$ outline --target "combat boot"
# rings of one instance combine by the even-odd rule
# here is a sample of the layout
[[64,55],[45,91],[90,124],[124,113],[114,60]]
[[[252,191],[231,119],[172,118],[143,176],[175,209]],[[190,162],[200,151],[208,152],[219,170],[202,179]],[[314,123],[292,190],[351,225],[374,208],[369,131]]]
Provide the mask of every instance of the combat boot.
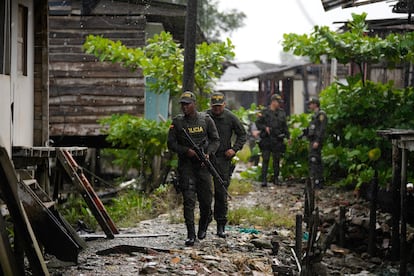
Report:
[[185,245],[188,246],[193,246],[195,242],[196,237],[195,234],[195,228],[194,224],[187,224],[187,239],[185,241]]
[[263,174],[262,178],[262,182],[261,187],[267,187],[267,176],[264,176]]
[[207,219],[200,219],[199,224],[198,232],[197,235],[199,240],[205,239],[207,232],[208,226],[211,221],[211,218]]
[[226,238],[225,229],[225,224],[221,223],[218,223],[217,226],[217,235],[221,238]]

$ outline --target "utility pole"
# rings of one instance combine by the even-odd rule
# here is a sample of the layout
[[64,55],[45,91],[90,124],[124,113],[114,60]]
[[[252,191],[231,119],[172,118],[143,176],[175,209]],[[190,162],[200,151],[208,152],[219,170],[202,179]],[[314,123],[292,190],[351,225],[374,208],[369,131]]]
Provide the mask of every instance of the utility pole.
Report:
[[184,61],[183,84],[183,91],[190,91],[194,92],[194,76],[195,56],[197,24],[197,0],[187,0],[187,5],[185,26],[184,49]]

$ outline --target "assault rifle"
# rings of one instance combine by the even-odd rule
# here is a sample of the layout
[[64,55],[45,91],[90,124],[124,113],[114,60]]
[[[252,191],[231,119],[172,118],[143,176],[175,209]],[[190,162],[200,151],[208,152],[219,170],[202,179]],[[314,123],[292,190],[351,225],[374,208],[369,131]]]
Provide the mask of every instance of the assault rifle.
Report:
[[195,143],[185,128],[181,128],[185,134],[187,139],[190,143],[192,147],[192,149],[196,152],[197,156],[202,163],[206,166],[208,170],[211,174],[222,186],[226,194],[229,198],[230,199],[232,199],[231,195],[228,192],[226,188],[226,183],[222,178],[215,167],[214,166],[204,153],[203,149],[196,144]]

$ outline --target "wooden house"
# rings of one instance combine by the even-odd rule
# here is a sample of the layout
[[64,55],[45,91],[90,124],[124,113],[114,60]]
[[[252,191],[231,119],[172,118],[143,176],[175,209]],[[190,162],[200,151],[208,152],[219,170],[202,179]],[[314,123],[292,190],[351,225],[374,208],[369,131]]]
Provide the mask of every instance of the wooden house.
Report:
[[6,0],[0,2],[0,84],[2,95],[0,103],[0,129],[0,144],[11,154],[13,146],[24,146],[43,145],[49,139],[48,126],[48,85],[48,71],[47,48],[48,43],[47,24],[47,0],[41,0]]
[[145,85],[145,79],[141,71],[132,72],[115,63],[101,62],[95,57],[85,53],[82,47],[88,34],[99,35],[114,40],[119,40],[128,47],[145,47],[146,39],[164,30],[170,32],[179,43],[183,46],[186,6],[156,1],[122,1],[104,0],[87,1],[75,0],[69,1],[49,0],[50,13],[49,18],[49,87],[50,91],[49,102],[50,137],[56,146],[80,145],[95,148],[102,148],[107,146],[98,120],[113,114],[121,114],[126,113],[139,116],[144,116],[146,103],[155,102],[148,95]]
[[[277,65],[262,72],[243,77],[241,80],[246,81],[253,79],[257,79],[259,88],[257,98],[257,104],[260,105],[266,106],[270,104],[271,95],[276,94],[280,94],[284,100],[283,107],[288,115],[291,114],[298,114],[306,111],[306,101],[309,97],[318,95],[318,93],[324,84],[325,86],[329,79],[329,74],[331,69],[330,65],[315,65],[305,61],[298,61],[293,63]],[[340,75],[343,77],[346,73],[341,66],[342,69]]]
[[255,74],[261,73],[276,66],[276,64],[267,63],[259,61],[253,61],[251,62],[238,62],[229,64],[224,73],[216,83],[214,89],[225,94],[226,98],[227,107],[231,109],[237,109],[241,107],[248,109],[252,103],[257,103],[257,97],[259,89],[258,83],[254,78],[246,81],[241,81],[242,78]]
[[[5,204],[15,226],[14,233],[23,247],[22,251],[17,244],[12,248],[7,237],[4,220],[0,217],[0,240],[0,275],[24,275],[24,255],[27,256],[34,275],[48,275],[41,248],[63,260],[76,262],[77,254],[84,246],[74,230],[53,208],[59,186],[56,181],[52,200],[50,188],[52,159],[63,166],[69,179],[89,194],[93,190],[73,157],[85,155],[86,147],[50,147],[50,137],[74,136],[69,145],[82,145],[82,137],[99,136],[97,118],[124,111],[139,115],[144,113],[145,82],[142,74],[129,72],[112,64],[102,64],[92,57],[84,54],[81,49],[85,36],[90,33],[106,35],[110,38],[123,40],[128,46],[143,46],[147,35],[165,30],[173,32],[176,39],[182,41],[184,36],[185,7],[152,1],[150,5],[145,5],[146,1],[138,1],[142,5],[131,6],[128,1],[85,1],[21,0],[0,0],[0,84],[2,96],[0,107],[0,202],[3,214]],[[116,227],[108,227],[108,218],[99,199],[85,194],[84,199],[90,198],[90,208],[96,211],[95,215],[108,237],[113,238],[117,231]],[[94,146],[99,146],[99,141],[94,140]]]

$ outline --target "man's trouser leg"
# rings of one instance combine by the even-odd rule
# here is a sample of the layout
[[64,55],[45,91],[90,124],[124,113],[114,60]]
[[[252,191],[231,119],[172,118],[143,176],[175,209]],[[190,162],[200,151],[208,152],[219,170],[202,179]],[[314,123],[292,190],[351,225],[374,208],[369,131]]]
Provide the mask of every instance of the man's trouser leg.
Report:
[[212,193],[212,188],[211,175],[206,168],[200,168],[196,175],[198,180],[196,185],[198,201],[199,201],[200,215],[198,234],[198,239],[205,239],[209,223],[212,221],[212,210],[211,210],[213,191]]
[[187,239],[185,242],[185,244],[190,246],[194,244],[195,240],[194,211],[196,200],[196,195],[195,190],[191,189],[187,189],[182,191],[183,195],[184,213],[184,216],[187,229]]
[[181,166],[179,174],[180,174],[180,187],[182,190],[183,198],[184,216],[185,222],[187,229],[187,240],[185,241],[185,245],[189,246],[193,245],[195,241],[194,216],[194,212],[196,201],[196,194],[195,179],[193,175],[191,166],[187,165],[188,166]]
[[214,218],[217,223],[217,235],[220,237],[225,238],[225,226],[227,222],[228,203],[227,198],[227,190],[230,183],[230,179],[231,161],[223,157],[224,158],[215,158],[215,164],[217,169],[220,175],[225,182],[225,186],[221,185],[215,178],[214,181],[214,191],[215,189],[214,198]]
[[279,180],[278,182],[280,167],[280,161],[281,155],[280,151],[276,150],[273,150],[272,154],[273,160],[273,169],[274,173],[273,184],[275,185],[279,185]]
[[262,187],[267,186],[267,179],[268,167],[269,163],[270,155],[271,152],[268,150],[263,150],[262,153],[262,176],[261,174],[262,180]]

